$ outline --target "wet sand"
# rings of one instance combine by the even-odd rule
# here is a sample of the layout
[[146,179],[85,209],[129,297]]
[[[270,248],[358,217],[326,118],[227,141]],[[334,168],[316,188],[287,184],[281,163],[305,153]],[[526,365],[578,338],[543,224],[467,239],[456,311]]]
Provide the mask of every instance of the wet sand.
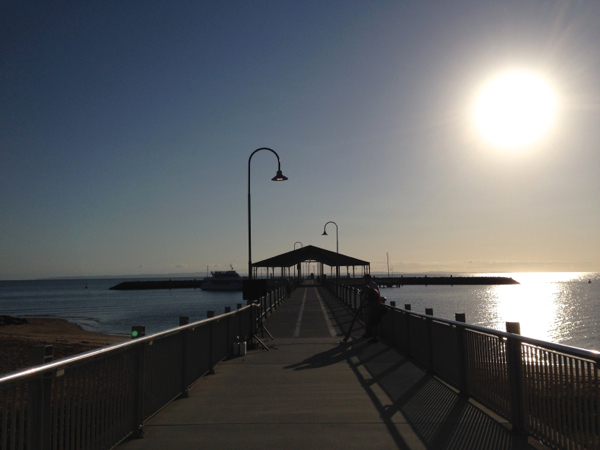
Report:
[[12,325],[0,326],[0,374],[11,372],[29,367],[29,347],[40,344],[52,344],[54,348],[54,359],[57,359],[120,342],[128,340],[130,336],[117,336],[85,331],[80,326],[63,319],[47,318],[27,318],[28,323],[20,325]]

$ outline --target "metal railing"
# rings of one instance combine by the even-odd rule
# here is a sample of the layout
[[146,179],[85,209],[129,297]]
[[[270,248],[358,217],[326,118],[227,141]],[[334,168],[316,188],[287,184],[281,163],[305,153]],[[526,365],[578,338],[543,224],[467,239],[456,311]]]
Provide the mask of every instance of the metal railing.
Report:
[[186,394],[193,383],[212,370],[222,360],[232,355],[234,342],[251,340],[261,321],[285,299],[285,289],[278,288],[248,306],[229,313],[148,336],[102,348],[9,374],[0,375],[0,450],[59,449],[111,449],[131,435],[142,436],[144,423],[173,400]]
[[[513,424],[513,432],[532,436],[553,449],[600,449],[600,396],[599,375],[600,353],[543,341],[414,312],[386,305],[387,312],[381,322],[381,335],[405,354],[415,359],[431,372],[458,389],[462,395],[471,397]],[[347,286],[336,286],[333,280],[326,285],[332,293],[339,292],[338,298],[354,310],[359,307],[360,299],[357,289]]]

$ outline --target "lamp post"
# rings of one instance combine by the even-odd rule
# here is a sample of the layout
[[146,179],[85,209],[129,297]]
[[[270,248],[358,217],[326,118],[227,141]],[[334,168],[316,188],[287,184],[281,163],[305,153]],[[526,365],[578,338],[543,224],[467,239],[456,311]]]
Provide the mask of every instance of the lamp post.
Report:
[[275,177],[272,178],[272,181],[284,181],[289,179],[283,175],[280,168],[280,159],[277,153],[272,149],[263,147],[256,150],[250,155],[248,162],[248,244],[249,258],[248,267],[249,271],[248,278],[252,280],[252,267],[251,244],[251,204],[250,175],[250,169],[252,156],[259,151],[263,150],[267,150],[273,153],[277,157],[278,163],[278,169]]
[[[300,267],[300,262],[297,267],[295,265],[295,277],[298,281],[299,279],[299,272],[297,273],[296,271],[298,266],[298,270]],[[303,246],[301,242],[298,241],[294,243],[294,252],[296,249],[296,244],[300,244],[302,249],[303,247]]]
[[[332,223],[336,226],[336,253],[339,253],[338,236],[338,226],[335,222],[331,221],[328,221],[324,226],[324,231],[321,235],[327,235],[326,230],[326,228],[327,224]],[[336,279],[339,283],[339,265],[336,265]]]
[[324,233],[323,231],[322,235],[328,235],[326,232],[326,228],[327,224],[332,223],[336,226],[336,252],[339,253],[338,240],[338,227],[336,223],[332,221],[330,221],[326,223],[324,227]]

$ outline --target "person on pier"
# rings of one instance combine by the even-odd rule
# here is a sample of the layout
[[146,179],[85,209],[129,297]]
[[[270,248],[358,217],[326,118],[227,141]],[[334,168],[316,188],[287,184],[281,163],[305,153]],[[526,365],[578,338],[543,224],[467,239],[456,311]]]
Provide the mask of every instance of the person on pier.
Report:
[[365,338],[369,338],[369,343],[374,343],[378,342],[377,329],[385,310],[380,294],[379,287],[372,279],[371,274],[364,274],[364,280],[365,284],[361,290],[362,300],[365,313],[365,323],[366,333],[362,336]]

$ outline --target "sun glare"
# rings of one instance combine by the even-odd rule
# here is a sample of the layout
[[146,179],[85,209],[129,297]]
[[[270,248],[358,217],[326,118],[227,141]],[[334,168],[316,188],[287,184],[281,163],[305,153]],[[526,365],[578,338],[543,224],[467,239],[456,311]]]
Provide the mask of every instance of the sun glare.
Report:
[[555,94],[549,83],[540,76],[533,73],[522,71],[512,71],[497,76],[483,86],[477,97],[473,111],[475,125],[479,132],[489,143],[504,149],[518,149],[535,143],[542,139],[548,132],[552,125],[556,114],[557,102]]

